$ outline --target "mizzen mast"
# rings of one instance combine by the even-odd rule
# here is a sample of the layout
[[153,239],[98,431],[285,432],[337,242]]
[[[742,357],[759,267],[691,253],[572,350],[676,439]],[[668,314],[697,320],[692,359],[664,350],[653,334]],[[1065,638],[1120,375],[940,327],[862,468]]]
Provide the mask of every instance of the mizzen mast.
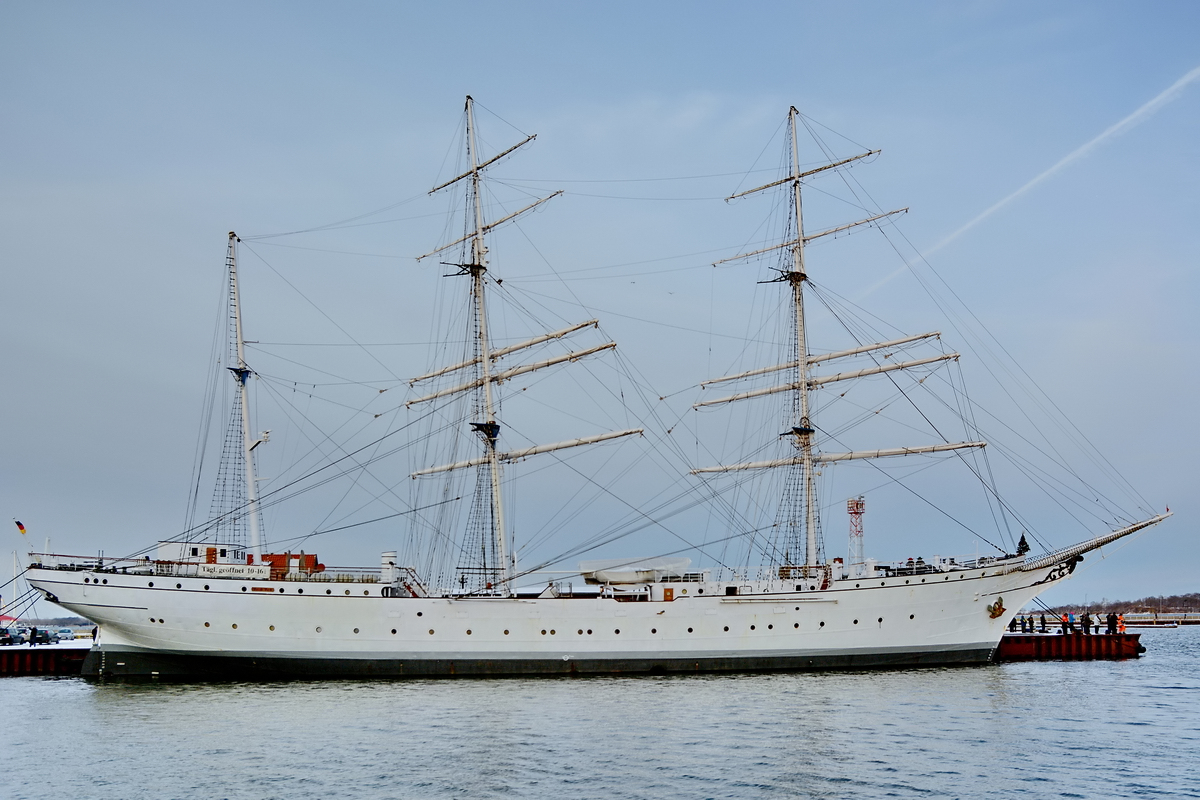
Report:
[[250,550],[256,563],[262,563],[262,541],[260,509],[258,504],[257,481],[254,466],[253,450],[268,439],[266,432],[261,439],[251,439],[251,431],[247,382],[253,371],[248,367],[245,357],[245,343],[240,312],[240,296],[237,271],[237,244],[240,240],[232,230],[228,240],[227,258],[230,286],[230,299],[234,324],[236,365],[228,368],[236,380],[241,419],[241,427],[247,509],[250,528]]

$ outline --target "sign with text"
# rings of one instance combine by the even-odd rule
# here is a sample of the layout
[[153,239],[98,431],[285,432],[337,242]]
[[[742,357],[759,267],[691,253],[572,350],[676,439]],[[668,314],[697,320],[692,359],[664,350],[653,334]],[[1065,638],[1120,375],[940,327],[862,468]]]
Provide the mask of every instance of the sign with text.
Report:
[[270,579],[271,565],[218,564],[197,564],[197,576],[202,577],[259,579]]

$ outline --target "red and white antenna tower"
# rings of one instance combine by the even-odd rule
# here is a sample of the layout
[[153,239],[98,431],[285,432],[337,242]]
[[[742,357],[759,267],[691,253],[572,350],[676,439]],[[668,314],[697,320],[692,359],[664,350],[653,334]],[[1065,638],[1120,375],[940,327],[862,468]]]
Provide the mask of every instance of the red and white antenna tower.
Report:
[[862,565],[865,561],[862,518],[865,508],[865,501],[863,496],[847,500],[847,507],[850,518],[849,553],[849,564]]

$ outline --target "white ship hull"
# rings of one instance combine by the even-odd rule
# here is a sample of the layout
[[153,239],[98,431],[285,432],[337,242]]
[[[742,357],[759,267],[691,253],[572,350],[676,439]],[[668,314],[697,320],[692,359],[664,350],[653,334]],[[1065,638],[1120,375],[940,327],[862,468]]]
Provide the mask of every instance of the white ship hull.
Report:
[[823,591],[786,592],[777,582],[739,583],[740,595],[725,596],[726,583],[689,583],[690,593],[669,601],[633,601],[602,597],[511,598],[397,597],[378,583],[310,583],[186,578],[50,569],[31,570],[30,582],[60,605],[99,624],[101,633],[84,669],[86,675],[209,678],[258,676],[301,677],[497,675],[856,668],[988,662],[1012,615],[1039,593],[1070,574],[1074,559],[1035,569],[1006,567],[835,581]]

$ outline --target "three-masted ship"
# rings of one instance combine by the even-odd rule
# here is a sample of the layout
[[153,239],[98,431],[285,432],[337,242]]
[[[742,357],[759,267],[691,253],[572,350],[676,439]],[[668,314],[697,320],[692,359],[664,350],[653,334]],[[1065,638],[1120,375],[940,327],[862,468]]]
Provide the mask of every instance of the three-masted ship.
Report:
[[[496,388],[523,375],[599,355],[616,347],[611,341],[517,364],[544,342],[560,342],[596,324],[593,319],[497,348],[489,329],[487,237],[495,228],[550,200],[548,196],[490,222],[480,193],[486,170],[534,137],[486,159],[479,154],[471,98],[466,99],[467,171],[431,191],[465,186],[468,216],[464,236],[426,255],[458,252],[451,275],[464,281],[470,295],[466,357],[412,379],[411,409],[465,401],[470,412],[461,433],[476,449],[467,457],[417,468],[412,480],[471,470],[476,472],[469,522],[463,531],[438,531],[461,540],[452,579],[438,583],[388,550],[377,569],[328,571],[313,554],[263,552],[253,451],[266,437],[253,438],[247,396],[251,370],[245,359],[237,281],[237,237],[230,233],[227,260],[234,331],[235,441],[240,450],[244,490],[232,507],[186,537],[160,543],[153,557],[97,560],[41,557],[27,579],[50,600],[97,623],[101,631],[84,667],[89,676],[243,677],[443,676],[827,669],[975,663],[989,661],[1010,618],[1041,592],[1068,577],[1083,554],[1163,520],[1165,513],[1038,557],[1026,553],[900,563],[825,558],[820,542],[817,483],[822,464],[983,448],[983,441],[948,441],[845,452],[825,452],[809,395],[821,386],[952,360],[954,353],[817,374],[839,360],[936,336],[924,334],[823,353],[810,352],[805,321],[806,247],[813,240],[886,218],[887,213],[813,234],[803,228],[802,189],[807,179],[873,153],[802,170],[796,142],[797,110],[789,110],[790,168],[785,177],[733,197],[784,187],[790,190],[788,234],[780,241],[735,259],[777,251],[786,256],[774,280],[788,296],[792,351],[785,361],[706,381],[705,387],[779,375],[775,383],[696,402],[697,410],[768,398],[785,399],[785,432],[768,431],[773,457],[693,469],[696,481],[715,480],[728,473],[785,473],[772,561],[753,571],[691,570],[688,558],[611,559],[579,565],[591,591],[519,593],[514,584],[521,576],[504,510],[503,473],[507,466],[546,453],[640,436],[642,428],[596,433],[550,444],[509,446],[495,397]],[[249,542],[225,533],[234,518],[249,523]]]

